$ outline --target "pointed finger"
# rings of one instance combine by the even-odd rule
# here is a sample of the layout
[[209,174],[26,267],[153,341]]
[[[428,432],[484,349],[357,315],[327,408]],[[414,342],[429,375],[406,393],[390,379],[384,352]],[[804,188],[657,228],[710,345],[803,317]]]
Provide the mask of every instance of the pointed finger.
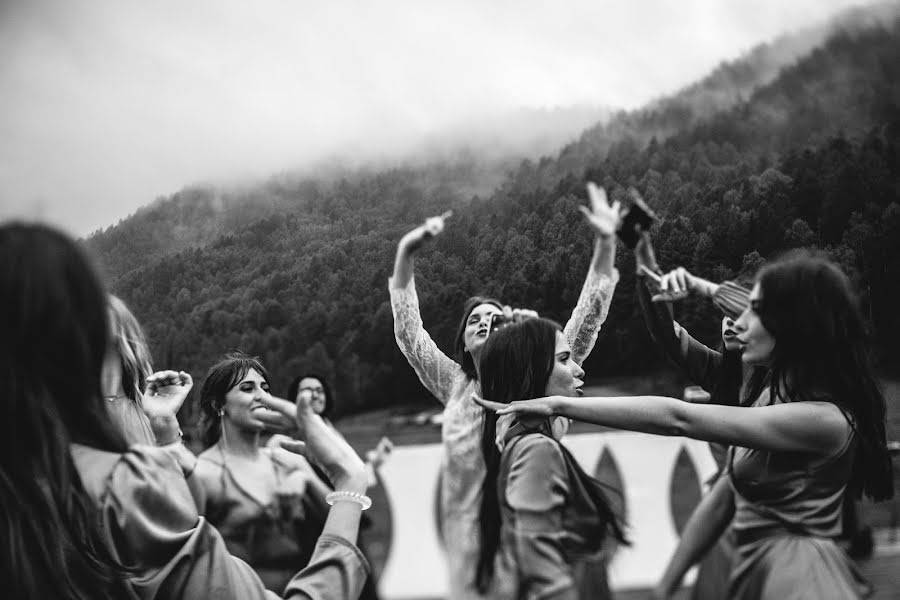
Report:
[[486,400],[480,397],[476,394],[472,394],[472,398],[476,403],[489,410],[496,412],[508,407],[508,405],[492,401]]

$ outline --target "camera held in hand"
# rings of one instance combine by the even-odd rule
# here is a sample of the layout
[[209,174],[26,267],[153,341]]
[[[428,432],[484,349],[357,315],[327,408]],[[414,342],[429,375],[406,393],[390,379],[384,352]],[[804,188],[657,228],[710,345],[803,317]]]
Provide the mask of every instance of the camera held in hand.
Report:
[[641,232],[649,230],[653,223],[658,218],[655,214],[643,200],[638,192],[633,188],[629,188],[629,194],[630,202],[627,206],[619,228],[617,232],[618,236],[629,249],[634,249],[640,237]]
[[513,319],[506,316],[502,313],[497,313],[492,316],[489,328],[488,335],[489,335],[497,330],[502,328],[513,323]]

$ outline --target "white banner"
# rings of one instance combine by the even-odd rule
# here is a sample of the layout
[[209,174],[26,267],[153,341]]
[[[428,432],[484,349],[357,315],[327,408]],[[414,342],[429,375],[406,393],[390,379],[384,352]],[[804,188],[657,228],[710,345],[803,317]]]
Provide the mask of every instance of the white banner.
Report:
[[[609,578],[612,589],[649,589],[656,584],[677,544],[677,534],[672,514],[670,494],[673,472],[679,453],[684,447],[694,466],[699,487],[717,471],[707,443],[688,439],[627,432],[607,432],[567,435],[562,441],[588,473],[594,473],[605,448],[618,468],[621,477],[632,546],[619,549],[609,567]],[[389,599],[444,598],[448,586],[445,557],[439,540],[436,511],[442,449],[440,444],[396,446],[390,459],[380,470],[381,480],[389,499],[393,528],[392,542],[379,586],[382,596]],[[685,582],[693,581],[693,572]]]

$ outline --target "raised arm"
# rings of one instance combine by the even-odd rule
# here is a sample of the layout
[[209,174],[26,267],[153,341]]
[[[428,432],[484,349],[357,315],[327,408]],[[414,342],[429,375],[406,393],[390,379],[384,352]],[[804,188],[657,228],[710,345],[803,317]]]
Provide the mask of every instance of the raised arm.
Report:
[[514,402],[508,405],[477,400],[485,407],[495,410],[500,414],[519,412],[548,416],[558,415],[618,429],[670,436],[680,436],[767,451],[793,451],[829,454],[838,450],[846,442],[850,427],[844,415],[836,405],[830,402],[812,401],[792,402],[750,407],[693,404],[672,398],[655,396],[613,397],[592,397],[576,398],[552,396],[544,398]]
[[444,220],[450,216],[449,212],[437,217],[433,217],[404,236],[398,245],[393,275],[388,283],[394,322],[394,331],[397,344],[425,387],[442,402],[446,403],[455,381],[464,375],[461,367],[439,349],[423,326],[413,273],[414,255],[419,248],[443,230]]
[[391,280],[391,287],[402,289],[407,287],[413,277],[414,269],[414,255],[422,246],[443,231],[445,220],[452,215],[452,211],[447,211],[441,215],[427,219],[425,223],[408,232],[400,241],[395,259],[394,271]]
[[692,514],[684,529],[675,552],[671,558],[661,579],[654,591],[654,599],[661,600],[669,598],[678,588],[685,574],[691,567],[702,559],[726,529],[734,514],[734,499],[732,490],[726,476],[719,478],[708,495],[704,497]]
[[565,325],[564,332],[572,350],[574,361],[580,365],[590,353],[595,343],[600,329],[607,317],[615,287],[618,281],[618,271],[614,268],[616,249],[615,232],[619,225],[621,208],[618,202],[609,203],[605,191],[591,182],[587,187],[591,208],[581,206],[580,210],[595,233],[594,249],[588,273],[577,303],[569,320]]

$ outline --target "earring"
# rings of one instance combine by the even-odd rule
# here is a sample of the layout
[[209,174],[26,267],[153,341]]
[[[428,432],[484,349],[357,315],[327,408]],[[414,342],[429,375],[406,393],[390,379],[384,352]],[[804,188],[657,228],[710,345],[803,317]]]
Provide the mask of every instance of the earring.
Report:
[[223,417],[224,413],[224,408],[220,408],[218,412],[218,416],[221,417]]

